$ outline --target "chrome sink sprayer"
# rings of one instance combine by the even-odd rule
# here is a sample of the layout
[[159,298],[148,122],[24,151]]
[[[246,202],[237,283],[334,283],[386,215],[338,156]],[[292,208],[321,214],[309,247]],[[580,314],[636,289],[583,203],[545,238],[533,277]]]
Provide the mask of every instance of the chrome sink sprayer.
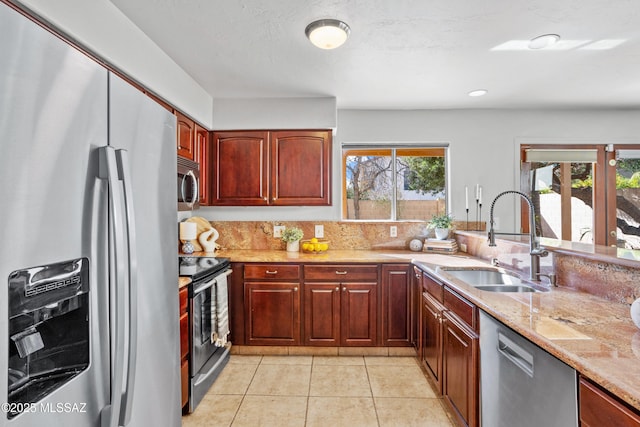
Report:
[[[513,190],[508,190],[497,195],[491,204],[490,211],[490,229],[488,233],[488,244],[491,248],[496,246],[495,239],[495,234],[516,235],[521,235],[521,233],[496,233],[494,230],[494,205],[499,198],[507,194],[515,194],[520,196],[527,202],[529,209],[529,225],[530,247],[530,280],[536,281],[540,281],[540,257],[544,257],[548,255],[548,252],[540,247],[538,239],[536,235],[535,218],[535,211],[533,203],[527,195],[521,192]],[[550,278],[550,281],[555,281]]]

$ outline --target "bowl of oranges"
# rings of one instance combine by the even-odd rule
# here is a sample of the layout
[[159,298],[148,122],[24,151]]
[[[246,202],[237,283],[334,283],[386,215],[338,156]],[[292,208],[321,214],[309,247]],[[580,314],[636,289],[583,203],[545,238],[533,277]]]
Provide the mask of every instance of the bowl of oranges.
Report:
[[329,247],[329,240],[318,239],[314,237],[310,239],[301,241],[301,248],[303,252],[308,253],[323,253],[327,251]]

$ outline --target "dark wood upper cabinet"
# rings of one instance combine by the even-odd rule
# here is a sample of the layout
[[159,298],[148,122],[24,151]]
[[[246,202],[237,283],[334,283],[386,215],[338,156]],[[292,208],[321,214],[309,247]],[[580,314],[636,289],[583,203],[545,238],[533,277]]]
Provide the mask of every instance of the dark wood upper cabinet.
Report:
[[268,195],[269,189],[267,175],[269,167],[268,132],[257,131],[253,132],[235,132],[213,132],[213,174],[212,205],[268,205]]
[[213,132],[213,160],[212,205],[247,206],[288,205],[293,206],[316,205],[330,205],[331,145],[331,130],[316,131],[298,130],[296,131],[235,131]]
[[211,179],[210,174],[211,155],[210,140],[210,132],[197,124],[195,124],[195,159],[199,164],[200,169],[199,192],[200,205],[210,205],[210,191],[211,187],[210,183]]
[[197,161],[196,156],[195,137],[195,122],[179,112],[176,112],[177,122],[177,152],[179,156],[195,161]]
[[277,131],[270,134],[271,152],[271,182],[272,186],[271,195],[271,205],[330,205],[330,181],[331,131]]

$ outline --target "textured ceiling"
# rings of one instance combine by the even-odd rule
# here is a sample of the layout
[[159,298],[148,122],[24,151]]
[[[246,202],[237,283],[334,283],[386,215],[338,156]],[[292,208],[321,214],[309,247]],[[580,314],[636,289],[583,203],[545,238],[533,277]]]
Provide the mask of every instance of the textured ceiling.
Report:
[[[270,0],[110,0],[215,98],[306,97],[335,96],[339,108],[394,109],[491,108],[640,108],[640,0]],[[336,18],[347,22],[353,31],[343,47],[329,52],[312,46],[303,33],[306,25],[319,18]],[[560,34],[564,43],[576,41],[576,46],[563,50],[491,50],[511,40],[527,40],[546,33]],[[625,40],[618,47],[606,50],[592,50],[583,48],[595,40]],[[469,90],[487,88],[488,95],[476,98],[467,96]]]

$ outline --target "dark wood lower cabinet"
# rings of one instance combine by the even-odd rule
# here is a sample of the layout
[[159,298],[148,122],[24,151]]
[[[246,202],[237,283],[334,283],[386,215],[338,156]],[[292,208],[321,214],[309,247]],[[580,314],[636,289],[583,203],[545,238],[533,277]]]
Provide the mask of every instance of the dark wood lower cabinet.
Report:
[[373,346],[377,345],[377,283],[346,283],[342,285],[341,298],[341,320],[340,318],[341,332],[340,343],[344,346]]
[[305,336],[304,343],[307,345],[315,345],[338,346],[340,342],[340,303],[341,289],[339,284],[331,283],[310,283],[305,285],[304,303],[305,311]]
[[444,307],[426,292],[422,296],[422,325],[421,329],[422,335],[421,340],[421,359],[423,363],[435,384],[439,393],[443,393],[442,380],[442,376],[443,364],[442,360],[443,354],[443,317]]
[[616,426],[617,427],[640,427],[640,415],[637,410],[631,408],[583,376],[580,376],[579,385],[579,410],[580,426],[585,427]]
[[245,286],[245,298],[246,310],[245,319],[246,323],[245,330],[246,336],[245,343],[256,345],[299,345],[301,341],[301,330],[300,325],[301,319],[300,310],[301,294],[298,283],[286,283],[270,282],[266,283],[254,282],[247,282]]
[[377,346],[377,283],[305,283],[305,334],[304,341],[305,345],[342,346]]
[[412,289],[409,271],[409,264],[404,264],[396,265],[392,264],[382,265],[381,274],[382,294],[381,298],[383,302],[382,307],[382,344],[386,346],[408,346],[412,345],[412,327],[411,323],[412,307]]
[[470,328],[449,311],[444,311],[443,361],[443,396],[463,426],[475,427],[479,425],[478,408],[478,356],[479,336]]

